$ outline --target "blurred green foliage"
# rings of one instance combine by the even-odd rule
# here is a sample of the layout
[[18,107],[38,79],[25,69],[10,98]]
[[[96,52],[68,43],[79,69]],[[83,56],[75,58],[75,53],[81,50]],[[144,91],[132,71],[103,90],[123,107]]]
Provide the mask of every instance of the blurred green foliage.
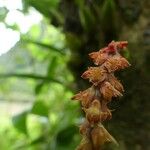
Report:
[[[0,91],[0,96],[10,102],[22,103],[22,105],[27,102],[30,103],[30,107],[19,114],[14,115],[11,122],[3,122],[0,128],[0,141],[1,149],[7,150],[72,150],[78,145],[80,138],[77,125],[81,122],[82,111],[81,111],[78,103],[71,102],[70,99],[74,92],[87,88],[87,83],[81,79],[80,75],[90,64],[88,57],[89,51],[97,50],[112,40],[129,40],[129,51],[124,54],[132,64],[131,68],[118,74],[124,84],[126,91],[124,97],[118,101],[114,101],[109,107],[117,110],[113,112],[113,119],[105,123],[107,128],[118,141],[120,145],[119,149],[108,144],[104,149],[115,150],[148,150],[150,146],[149,144],[150,134],[149,135],[150,126],[149,97],[150,83],[149,79],[150,75],[150,65],[149,61],[150,55],[150,34],[149,9],[150,3],[146,0],[115,0],[47,0],[40,1],[32,0],[22,0],[23,6],[22,13],[27,14],[31,8],[35,8],[43,16],[43,20],[37,25],[32,26],[30,30],[25,34],[21,34],[21,39],[11,51],[0,58],[0,80],[1,84]],[[9,28],[15,30],[19,30],[17,27],[11,26],[5,23],[5,19],[8,12],[7,8],[0,8],[0,20]],[[3,137],[5,134],[5,140]]]

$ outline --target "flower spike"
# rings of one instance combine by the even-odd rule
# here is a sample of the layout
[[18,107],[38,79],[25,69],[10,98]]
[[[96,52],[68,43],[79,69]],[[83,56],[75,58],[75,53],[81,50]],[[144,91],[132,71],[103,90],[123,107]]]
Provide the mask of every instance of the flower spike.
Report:
[[101,49],[99,51],[90,53],[89,56],[93,61],[95,65],[98,65],[95,67],[90,67],[83,73],[81,77],[85,79],[88,79],[93,85],[89,88],[85,90],[80,92],[72,97],[73,100],[77,100],[81,102],[82,108],[84,111],[86,116],[84,122],[80,125],[79,130],[82,137],[81,143],[79,145],[76,150],[100,150],[103,145],[108,142],[112,142],[117,145],[118,145],[117,141],[112,137],[102,124],[103,122],[112,118],[112,112],[108,107],[108,103],[110,103],[111,102],[113,97],[120,97],[124,91],[123,85],[121,83],[114,75],[114,72],[119,70],[124,69],[130,66],[130,64],[122,55],[121,57],[120,51],[126,47],[128,43],[127,41],[113,41],[108,44],[108,46]]

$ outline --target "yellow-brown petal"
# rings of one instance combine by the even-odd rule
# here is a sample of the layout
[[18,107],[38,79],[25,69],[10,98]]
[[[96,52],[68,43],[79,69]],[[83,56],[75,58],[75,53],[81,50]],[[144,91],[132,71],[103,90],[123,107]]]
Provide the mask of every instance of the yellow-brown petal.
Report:
[[124,89],[122,85],[118,79],[117,81],[117,78],[113,75],[109,75],[108,78],[108,80],[113,87],[114,85],[114,88],[118,90],[120,92],[124,92]]
[[122,94],[117,90],[108,82],[105,82],[101,85],[100,90],[100,91],[104,99],[109,101],[113,98],[112,97],[122,96]]
[[90,126],[89,122],[86,120],[79,126],[79,130],[80,134],[84,135],[88,135],[89,134]]
[[92,148],[92,144],[90,140],[89,140],[85,135],[81,141],[80,145],[75,149],[77,150],[94,150]]
[[91,68],[87,68],[89,69],[83,73],[81,77],[85,79],[89,79],[90,83],[91,82],[96,86],[101,82],[105,80],[107,76],[107,73],[105,69],[104,68],[96,67],[89,67]]
[[101,121],[102,122],[106,120],[110,120],[112,117],[112,116],[111,112],[107,112],[109,111],[105,112],[101,112],[101,117],[100,115]]
[[86,113],[86,118],[89,122],[90,123],[93,125],[95,123],[99,122],[100,120],[101,109],[100,102],[98,100],[94,100],[91,105],[88,109],[83,108],[83,109]]
[[77,100],[81,101],[82,106],[86,108],[88,108],[91,103],[93,99],[93,97],[95,93],[94,89],[93,88],[93,87],[89,88],[87,90],[81,91],[77,94],[72,97],[72,100]]
[[117,70],[123,69],[130,66],[129,62],[124,58],[120,56],[114,56],[116,57],[112,57],[107,60],[104,65],[108,71],[109,73],[113,72]]
[[103,126],[102,124],[98,124],[100,125],[96,125],[91,132],[91,136],[94,148],[94,149],[98,150],[102,145],[104,145],[105,142],[113,142],[118,145],[117,141],[113,138]]
[[93,61],[95,65],[102,65],[109,57],[108,53],[101,51],[97,51],[99,52],[93,52],[89,54],[90,57]]
[[107,101],[106,100],[102,100],[101,104],[101,108],[102,112],[101,115],[101,121],[103,121],[111,119],[112,117],[111,111],[109,109],[107,105]]

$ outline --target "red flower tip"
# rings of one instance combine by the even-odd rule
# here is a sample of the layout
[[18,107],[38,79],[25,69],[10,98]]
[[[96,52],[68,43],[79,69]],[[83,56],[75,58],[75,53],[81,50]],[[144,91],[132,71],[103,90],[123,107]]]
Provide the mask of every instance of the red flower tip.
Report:
[[108,44],[108,52],[111,53],[115,53],[117,50],[117,46],[115,41],[112,41],[112,42]]
[[123,41],[117,42],[113,41],[109,43],[108,45],[109,46],[101,50],[105,51],[103,52],[111,53],[115,53],[118,49],[122,49],[126,47],[128,44],[128,42],[127,41]]
[[128,43],[127,41],[120,41],[120,43],[119,41],[117,45],[118,47],[118,48],[122,49],[126,47],[127,47]]

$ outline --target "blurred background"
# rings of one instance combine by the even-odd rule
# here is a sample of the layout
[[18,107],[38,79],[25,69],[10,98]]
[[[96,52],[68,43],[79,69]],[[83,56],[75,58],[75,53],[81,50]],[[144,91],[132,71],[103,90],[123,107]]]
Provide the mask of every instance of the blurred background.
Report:
[[88,67],[93,65],[88,58],[88,53],[92,51],[96,51],[105,46],[112,40],[127,40],[129,43],[128,50],[123,55],[129,60],[132,65],[131,67],[116,74],[125,87],[124,97],[114,101],[110,104],[110,108],[114,110],[112,120],[105,122],[106,129],[116,138],[120,145],[119,147],[109,144],[104,147],[105,150],[150,150],[150,53],[150,0],[41,0],[0,0],[0,144],[1,150],[73,150],[78,144],[81,138],[78,131],[78,126],[83,120],[84,115],[78,102],[70,100],[73,94],[90,86],[88,81],[82,80],[80,76]]

